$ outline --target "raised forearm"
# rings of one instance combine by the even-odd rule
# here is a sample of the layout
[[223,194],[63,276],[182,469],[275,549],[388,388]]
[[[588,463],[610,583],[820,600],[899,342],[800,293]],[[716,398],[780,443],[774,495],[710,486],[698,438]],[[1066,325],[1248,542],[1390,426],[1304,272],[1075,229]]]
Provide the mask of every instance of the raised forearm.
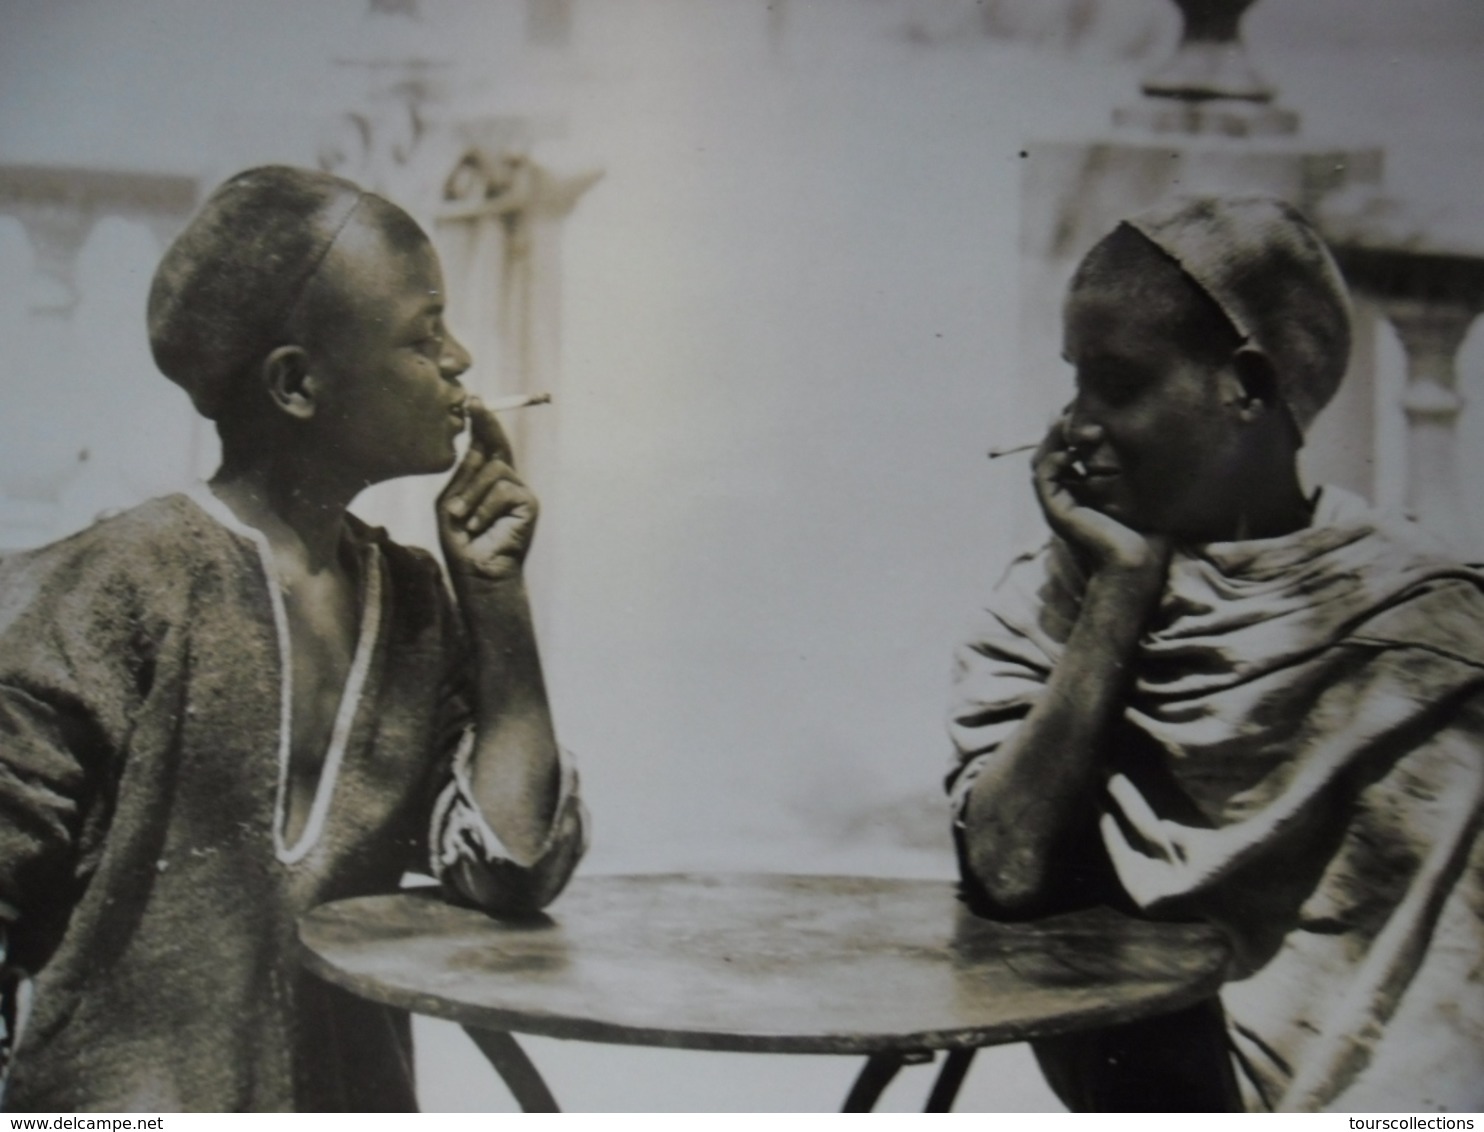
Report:
[[1101,777],[1100,751],[1109,726],[1122,711],[1127,685],[1127,668],[1160,580],[1148,572],[1111,569],[1096,574],[1088,584],[1076,625],[1038,703],[980,773],[970,793],[964,815],[967,866],[993,902],[1010,912],[1031,910],[1046,897],[1056,871],[1055,851],[1075,820],[1086,814]]
[[470,776],[474,800],[499,838],[516,858],[527,863],[537,856],[554,817],[559,785],[557,748],[529,604],[522,576],[518,572],[502,579],[470,578],[456,581],[460,603],[474,643],[477,739]]

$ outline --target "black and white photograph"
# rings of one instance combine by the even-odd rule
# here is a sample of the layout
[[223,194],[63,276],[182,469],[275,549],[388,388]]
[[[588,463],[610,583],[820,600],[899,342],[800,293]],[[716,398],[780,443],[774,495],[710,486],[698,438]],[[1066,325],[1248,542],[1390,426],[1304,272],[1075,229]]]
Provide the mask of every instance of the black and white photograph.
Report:
[[1464,0],[0,0],[0,683],[0,1112],[1316,1112],[1425,1115],[1484,1111],[1484,491],[1484,5]]

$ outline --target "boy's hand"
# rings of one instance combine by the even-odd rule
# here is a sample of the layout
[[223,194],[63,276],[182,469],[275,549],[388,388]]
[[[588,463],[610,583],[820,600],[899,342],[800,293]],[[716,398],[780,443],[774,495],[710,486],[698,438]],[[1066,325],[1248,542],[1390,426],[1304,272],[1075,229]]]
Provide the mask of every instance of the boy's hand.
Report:
[[1091,574],[1114,573],[1146,583],[1156,595],[1162,587],[1171,551],[1170,540],[1165,536],[1143,534],[1079,500],[1072,489],[1078,477],[1075,455],[1066,442],[1061,419],[1050,428],[1033,457],[1033,479],[1037,498],[1050,527],[1081,558]]
[[451,574],[497,581],[518,577],[533,538],[540,505],[515,472],[510,445],[495,415],[473,396],[466,403],[471,428],[469,450],[438,499],[437,510],[441,541]]

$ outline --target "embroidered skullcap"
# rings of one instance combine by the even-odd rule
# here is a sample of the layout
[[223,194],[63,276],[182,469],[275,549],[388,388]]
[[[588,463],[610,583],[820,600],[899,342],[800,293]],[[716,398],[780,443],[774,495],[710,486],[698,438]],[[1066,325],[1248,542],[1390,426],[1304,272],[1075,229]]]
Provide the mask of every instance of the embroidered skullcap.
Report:
[[1347,290],[1335,263],[1319,234],[1299,212],[1280,200],[1264,197],[1234,198],[1183,198],[1159,206],[1123,222],[1162,250],[1219,306],[1242,339],[1268,356],[1277,373],[1278,392],[1301,431],[1306,431],[1336,391],[1347,367],[1350,344],[1350,316]]
[[241,172],[219,187],[168,249],[155,273],[148,301],[147,320],[152,355],[162,373],[185,389],[199,412],[214,420],[220,415],[246,369],[284,341],[287,323],[304,288],[367,193],[350,181],[321,172],[284,166],[265,166]]

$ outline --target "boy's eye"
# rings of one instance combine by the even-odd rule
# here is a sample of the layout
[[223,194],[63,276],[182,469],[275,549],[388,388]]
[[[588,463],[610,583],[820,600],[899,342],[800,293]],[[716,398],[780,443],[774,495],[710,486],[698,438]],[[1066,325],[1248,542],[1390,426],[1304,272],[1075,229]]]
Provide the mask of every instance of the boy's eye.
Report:
[[1076,382],[1079,388],[1112,403],[1123,403],[1131,400],[1139,394],[1147,383],[1145,376],[1141,371],[1129,366],[1102,363],[1081,367],[1077,370]]

